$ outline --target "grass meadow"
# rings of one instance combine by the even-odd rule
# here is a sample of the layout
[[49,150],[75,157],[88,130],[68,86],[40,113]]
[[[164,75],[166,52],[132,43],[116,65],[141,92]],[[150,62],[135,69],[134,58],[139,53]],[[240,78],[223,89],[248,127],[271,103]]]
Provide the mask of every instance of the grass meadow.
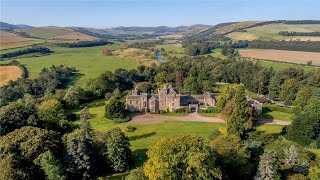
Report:
[[[87,78],[96,77],[103,72],[108,71],[106,70],[113,71],[117,69],[117,68],[132,69],[136,68],[140,63],[135,60],[131,60],[122,58],[115,58],[111,56],[103,56],[100,52],[102,47],[76,48],[66,48],[49,45],[49,48],[54,51],[54,53],[46,56],[37,57],[19,58],[15,59],[25,65],[29,72],[31,78],[36,76],[40,72],[42,68],[46,67],[50,67],[52,65],[58,65],[62,64],[75,67],[84,75],[83,78]],[[1,64],[5,64],[10,62],[16,58],[8,59],[0,62]],[[107,45],[103,47],[107,47],[110,46],[111,49],[116,49],[115,45]],[[155,59],[154,62],[158,62]]]

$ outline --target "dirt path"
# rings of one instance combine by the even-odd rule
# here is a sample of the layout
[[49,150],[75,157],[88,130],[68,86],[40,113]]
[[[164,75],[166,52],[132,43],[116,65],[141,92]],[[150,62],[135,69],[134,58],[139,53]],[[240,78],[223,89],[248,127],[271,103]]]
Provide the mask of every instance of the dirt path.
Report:
[[[131,121],[128,122],[128,124],[156,124],[161,123],[167,121],[183,121],[202,122],[222,123],[225,123],[226,121],[219,117],[205,117],[200,115],[200,114],[195,113],[191,113],[186,116],[168,116],[156,114],[145,114],[134,116]],[[259,119],[256,124],[270,124],[283,125],[287,125],[291,123],[290,121],[277,120],[265,119]]]

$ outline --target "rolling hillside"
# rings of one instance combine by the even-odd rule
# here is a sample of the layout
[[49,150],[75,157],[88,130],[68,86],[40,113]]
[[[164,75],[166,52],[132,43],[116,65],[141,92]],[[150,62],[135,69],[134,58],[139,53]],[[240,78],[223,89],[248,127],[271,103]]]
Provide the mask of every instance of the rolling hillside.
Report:
[[279,23],[275,24],[271,24],[260,26],[250,28],[246,29],[242,32],[234,32],[227,35],[227,37],[228,37],[235,40],[253,40],[257,39],[264,40],[295,40],[300,39],[306,41],[310,40],[313,41],[320,41],[320,37],[308,36],[298,37],[300,36],[283,36],[279,35],[280,30],[281,31],[285,31],[292,32],[290,31],[301,32],[320,32],[320,24],[286,24]]
[[21,33],[24,33],[29,36],[32,37],[43,39],[53,39],[72,40],[86,40],[84,41],[98,40],[98,38],[96,37],[91,36],[87,35],[77,32],[72,29],[68,28],[63,28],[52,26],[48,27],[41,27],[28,29],[18,30],[17,31]]

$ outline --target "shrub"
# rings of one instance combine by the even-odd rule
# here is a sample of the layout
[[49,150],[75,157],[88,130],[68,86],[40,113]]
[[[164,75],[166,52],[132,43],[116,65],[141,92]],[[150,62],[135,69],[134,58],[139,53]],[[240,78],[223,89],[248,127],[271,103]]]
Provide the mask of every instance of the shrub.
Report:
[[183,107],[178,109],[177,109],[173,112],[178,113],[189,113],[190,112],[189,107]]
[[126,126],[125,130],[127,131],[125,132],[132,132],[136,130],[136,127],[130,126]]
[[123,118],[114,118],[114,120],[113,118],[114,122],[119,123],[123,123],[127,122],[131,120],[130,117],[127,117]]
[[310,61],[307,61],[307,65],[311,66],[312,64],[312,60],[308,60]]
[[219,110],[217,108],[213,107],[209,107],[206,109],[201,109],[200,112],[203,113],[219,113]]

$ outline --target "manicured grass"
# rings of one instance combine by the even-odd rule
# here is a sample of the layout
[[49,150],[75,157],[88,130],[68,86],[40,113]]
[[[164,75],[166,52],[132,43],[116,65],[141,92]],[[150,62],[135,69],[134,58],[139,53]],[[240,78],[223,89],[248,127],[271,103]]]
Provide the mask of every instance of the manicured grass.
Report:
[[293,117],[293,114],[284,112],[276,111],[269,111],[271,112],[266,112],[261,114],[260,116],[259,114],[259,118],[273,119],[284,120],[289,120],[291,121]]
[[[109,56],[104,56],[100,53],[102,46],[97,47],[83,48],[68,48],[56,47],[54,46],[49,48],[55,52],[51,55],[39,57],[23,58],[15,59],[20,62],[27,67],[30,76],[34,77],[40,72],[42,68],[46,67],[50,67],[52,65],[58,65],[62,64],[76,67],[84,76],[84,78],[96,77],[103,72],[108,71],[113,71],[118,68],[130,69],[134,69],[139,65],[136,61],[132,60],[122,59],[117,59],[113,57]],[[10,60],[0,61],[1,64],[5,64],[11,62],[11,58]]]
[[292,109],[289,108],[279,107],[274,104],[270,105],[265,105],[263,106],[263,110],[262,114],[259,115],[259,118],[272,119],[284,120],[288,120],[290,121],[292,120],[294,116],[292,112]]
[[268,134],[279,134],[281,131],[283,126],[281,125],[275,125],[270,124],[266,125],[261,125],[257,126],[257,130],[260,131],[264,132]]

